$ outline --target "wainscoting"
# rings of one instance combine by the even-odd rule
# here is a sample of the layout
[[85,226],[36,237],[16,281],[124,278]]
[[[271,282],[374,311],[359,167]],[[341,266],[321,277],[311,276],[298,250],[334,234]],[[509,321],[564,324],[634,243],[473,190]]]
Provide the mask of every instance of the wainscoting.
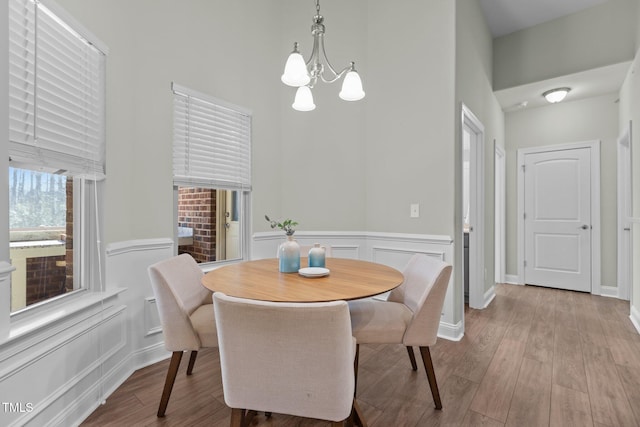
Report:
[[[409,260],[415,253],[421,253],[435,257],[449,263],[453,263],[453,240],[448,236],[442,236],[392,233],[358,232],[309,232],[299,231],[295,233],[296,240],[302,245],[311,245],[318,243],[331,248],[333,257],[367,260],[387,265],[402,271]],[[455,298],[454,279],[452,274],[444,305],[438,335],[443,338],[451,340],[460,340],[463,334],[462,319],[456,319],[456,304],[460,303],[459,298]],[[285,240],[282,232],[265,232],[253,234],[252,259],[269,258],[276,256],[278,245]]]
[[[170,354],[164,348],[159,318],[147,271],[148,265],[174,255],[173,239],[149,239],[120,242],[108,245],[104,262],[105,282],[103,291],[87,292],[72,303],[65,303],[20,324],[12,323],[5,339],[0,339],[0,425],[7,426],[77,425],[91,413],[136,370],[167,358]],[[331,247],[334,257],[362,259],[385,264],[402,270],[413,253],[423,253],[449,262],[453,261],[453,241],[447,236],[433,236],[383,233],[333,232],[296,232],[296,238],[303,244],[321,243]],[[462,321],[455,319],[455,291],[451,285],[446,297],[439,334],[444,338],[458,341],[462,336]],[[252,240],[251,259],[275,257],[278,245],[283,241],[282,232],[255,233]],[[11,269],[8,264],[0,272],[0,286],[6,286]]]

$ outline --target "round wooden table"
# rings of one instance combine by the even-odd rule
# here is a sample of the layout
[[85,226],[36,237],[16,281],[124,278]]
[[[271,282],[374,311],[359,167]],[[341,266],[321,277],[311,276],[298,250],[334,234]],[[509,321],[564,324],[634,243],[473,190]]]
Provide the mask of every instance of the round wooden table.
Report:
[[[331,271],[328,276],[308,278],[296,273],[279,273],[278,258],[249,261],[227,265],[206,273],[201,281],[204,286],[214,292],[222,292],[230,296],[258,300],[278,302],[318,302],[359,299],[376,295],[392,290],[402,283],[403,275],[398,270],[384,265],[366,261],[337,258],[326,258],[326,267]],[[301,267],[307,266],[307,258],[301,258]]]

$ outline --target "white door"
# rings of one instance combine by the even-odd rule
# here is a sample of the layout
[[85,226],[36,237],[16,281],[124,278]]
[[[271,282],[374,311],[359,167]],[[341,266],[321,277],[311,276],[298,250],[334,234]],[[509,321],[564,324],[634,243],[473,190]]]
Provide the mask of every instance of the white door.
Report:
[[240,258],[240,234],[239,217],[240,213],[239,198],[239,192],[230,190],[217,190],[217,208],[218,222],[216,244],[216,260],[230,260]]
[[631,127],[630,123],[623,135],[618,141],[618,209],[618,297],[624,299],[630,300],[631,278],[632,278],[631,271],[631,219],[632,215],[631,168]]
[[580,291],[591,292],[591,237],[592,233],[591,214],[591,152],[588,147],[567,150],[543,152],[526,154],[524,161],[524,198],[525,256],[524,275],[525,283],[536,285]]

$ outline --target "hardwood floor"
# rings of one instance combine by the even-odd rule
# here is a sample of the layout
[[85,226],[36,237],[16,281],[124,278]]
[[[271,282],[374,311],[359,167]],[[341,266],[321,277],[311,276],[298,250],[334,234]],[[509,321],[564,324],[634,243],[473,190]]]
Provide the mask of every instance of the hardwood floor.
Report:
[[[420,365],[418,372],[412,372],[405,348],[401,346],[361,346],[358,386],[358,400],[370,427],[428,426],[640,426],[640,337],[628,318],[629,302],[586,294],[527,286],[497,285],[495,301],[485,310],[465,310],[466,332],[460,343],[439,339],[431,351],[443,403],[443,411],[435,411],[425,372]],[[229,426],[230,410],[224,403],[217,349],[200,352],[192,377],[185,376],[186,362],[182,366],[164,419],[157,419],[156,412],[169,360],[138,370],[85,421],[84,426]],[[325,426],[329,423],[274,414],[272,418],[256,417],[254,426]]]

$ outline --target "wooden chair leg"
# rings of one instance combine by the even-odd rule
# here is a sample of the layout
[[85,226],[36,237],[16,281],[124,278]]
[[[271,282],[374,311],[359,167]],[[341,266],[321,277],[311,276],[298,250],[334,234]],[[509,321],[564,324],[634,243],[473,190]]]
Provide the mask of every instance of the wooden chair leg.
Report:
[[245,415],[246,411],[244,409],[236,408],[232,408],[231,411],[231,415],[230,426],[233,427],[243,427],[245,424]]
[[357,392],[358,366],[359,364],[359,344],[356,344],[356,351],[354,359],[354,400]]
[[[347,420],[353,422],[353,424],[359,427],[368,427],[364,417],[362,411],[357,403],[356,399],[354,397],[352,409],[350,416]],[[346,424],[350,424],[349,422]]]
[[158,410],[157,417],[164,417],[165,413],[172,390],[178,370],[183,353],[182,351],[174,351],[172,355],[169,367],[165,381],[165,383]]
[[414,353],[413,348],[412,346],[406,346],[407,350],[413,371],[417,371],[417,366],[415,357]]
[[187,370],[187,375],[191,375],[193,370],[198,353],[198,351],[191,351],[189,362]]
[[421,345],[420,350],[426,372],[433,397],[435,405],[435,408],[439,410],[442,409],[442,405],[437,384],[435,373],[433,366],[432,359],[430,353],[429,347],[422,347]]

